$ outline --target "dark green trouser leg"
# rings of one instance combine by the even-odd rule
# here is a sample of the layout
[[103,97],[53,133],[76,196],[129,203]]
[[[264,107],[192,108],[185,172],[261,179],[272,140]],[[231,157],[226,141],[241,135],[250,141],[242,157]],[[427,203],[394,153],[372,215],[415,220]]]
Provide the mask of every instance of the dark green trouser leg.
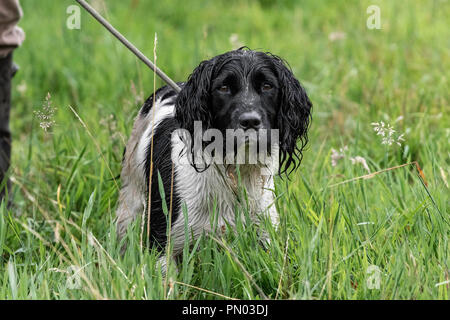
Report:
[[6,176],[10,163],[11,149],[11,135],[9,127],[9,120],[11,100],[11,89],[12,67],[12,54],[10,54],[4,58],[0,58],[0,202],[1,202],[7,190],[10,191],[10,183]]

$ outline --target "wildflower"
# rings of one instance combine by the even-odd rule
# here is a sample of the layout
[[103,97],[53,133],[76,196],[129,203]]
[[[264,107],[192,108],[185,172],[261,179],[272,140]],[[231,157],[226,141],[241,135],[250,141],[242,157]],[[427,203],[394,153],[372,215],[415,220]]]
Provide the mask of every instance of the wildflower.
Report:
[[368,173],[370,173],[371,172],[369,168],[366,159],[360,156],[350,157],[345,153],[348,151],[348,146],[344,146],[344,147],[339,149],[339,151],[336,150],[332,148],[331,151],[332,151],[331,158],[331,163],[333,167],[337,166],[337,162],[341,159],[346,158],[348,157],[353,165],[357,164],[361,164]]
[[328,39],[333,42],[339,40],[345,39],[346,38],[346,34],[345,32],[335,31],[337,32],[332,32],[328,35]]
[[23,79],[20,83],[20,84],[17,85],[16,89],[22,96],[26,93],[27,89],[27,85],[25,81]]
[[229,41],[232,46],[233,49],[237,49],[243,46],[243,44],[239,39],[239,38],[238,34],[234,33],[230,35]]
[[34,113],[40,121],[40,127],[46,131],[50,128],[56,123],[53,119],[56,109],[52,105],[51,97],[50,93],[48,93],[45,99],[45,101],[43,105],[41,110],[34,111]]
[[385,145],[391,146],[394,142],[395,143],[400,146],[402,141],[406,141],[403,139],[404,134],[398,135],[394,129],[390,124],[386,124],[382,121],[379,122],[371,123],[372,126],[374,126],[374,131],[379,135],[382,137],[381,143]]
[[398,117],[394,122],[396,123],[403,120],[404,118],[404,116],[402,115]]
[[350,157],[350,159],[353,165],[357,164],[361,164],[368,173],[372,173],[371,172],[367,164],[367,162],[364,157],[359,156],[355,156],[357,157]]
[[401,146],[401,142],[406,140],[403,138],[404,134],[404,133],[402,134],[401,135],[397,137],[397,139],[396,143],[400,146]]
[[332,148],[331,163],[334,168],[337,164],[338,160],[339,160],[345,157],[345,151],[349,150],[347,146],[343,146],[345,147],[339,149],[339,151],[336,151],[336,150]]

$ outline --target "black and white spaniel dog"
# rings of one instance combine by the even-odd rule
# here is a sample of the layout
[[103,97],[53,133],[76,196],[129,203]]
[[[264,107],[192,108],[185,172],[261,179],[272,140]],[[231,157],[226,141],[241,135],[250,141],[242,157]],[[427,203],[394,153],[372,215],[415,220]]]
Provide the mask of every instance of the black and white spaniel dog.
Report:
[[[139,215],[150,221],[149,242],[153,248],[163,251],[166,245],[169,229],[174,258],[182,252],[186,239],[194,240],[204,232],[221,232],[225,226],[234,226],[237,208],[245,205],[255,223],[266,215],[276,227],[278,223],[278,216],[274,202],[274,174],[288,175],[297,168],[302,158],[302,150],[307,142],[307,132],[310,122],[312,105],[304,89],[282,59],[271,54],[240,48],[202,62],[190,76],[187,82],[179,84],[182,89],[179,94],[169,87],[162,87],[146,101],[136,118],[131,136],[126,147],[121,174],[122,185],[117,212],[117,227],[119,239],[123,237],[130,223]],[[244,135],[243,143],[239,144],[235,136],[227,137],[230,132],[257,133],[252,136]],[[236,161],[237,148],[248,152],[241,162]],[[265,157],[249,161],[253,153],[264,153]],[[196,157],[197,151],[206,152],[211,157]],[[171,225],[168,229],[169,219],[167,213],[167,207],[171,208]],[[238,189],[238,183],[245,192],[244,201]],[[160,193],[161,179],[164,192]],[[226,135],[228,142],[220,141]],[[189,235],[185,237],[186,223]],[[251,144],[258,146],[251,151]],[[161,198],[165,193],[165,204]],[[199,137],[201,144],[195,143]],[[229,141],[234,142],[229,149]],[[213,211],[217,217],[212,219]],[[211,152],[213,143],[216,148]]]

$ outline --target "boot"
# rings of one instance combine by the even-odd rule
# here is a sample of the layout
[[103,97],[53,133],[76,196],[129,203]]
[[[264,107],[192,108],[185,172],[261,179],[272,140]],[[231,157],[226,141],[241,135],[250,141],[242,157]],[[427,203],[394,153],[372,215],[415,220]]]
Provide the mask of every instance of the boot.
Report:
[[0,58],[0,204],[7,193],[9,200],[9,205],[11,200],[10,193],[10,182],[6,175],[10,165],[11,149],[11,135],[9,127],[9,120],[11,100],[11,79],[16,70],[14,70],[12,60],[12,54],[10,54],[4,58]]

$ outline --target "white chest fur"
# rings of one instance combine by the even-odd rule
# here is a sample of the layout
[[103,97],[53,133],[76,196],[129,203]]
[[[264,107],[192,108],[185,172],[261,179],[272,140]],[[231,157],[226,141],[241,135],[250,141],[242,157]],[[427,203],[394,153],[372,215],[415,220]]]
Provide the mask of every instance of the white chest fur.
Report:
[[231,166],[227,169],[222,165],[212,165],[202,173],[197,171],[185,160],[181,161],[175,157],[187,157],[183,150],[184,144],[176,134],[172,136],[172,159],[174,160],[178,195],[181,200],[181,206],[177,221],[173,224],[171,233],[175,252],[182,249],[184,241],[185,219],[183,211],[188,213],[187,218],[187,225],[190,233],[197,237],[204,232],[217,232],[227,225],[234,226],[237,212],[248,212],[252,220],[256,222],[261,214],[268,214],[275,226],[278,222],[274,203],[273,184],[273,176],[261,176],[261,168],[255,165],[240,165],[239,180],[235,167]]

